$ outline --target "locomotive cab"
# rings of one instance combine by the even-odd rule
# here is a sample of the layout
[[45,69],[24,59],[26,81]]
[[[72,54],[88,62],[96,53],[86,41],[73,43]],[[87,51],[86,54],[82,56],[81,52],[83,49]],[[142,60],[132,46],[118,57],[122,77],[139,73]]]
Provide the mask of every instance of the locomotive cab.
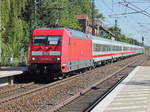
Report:
[[58,73],[62,72],[61,62],[62,60],[62,46],[63,42],[64,32],[63,30],[47,29],[37,29],[33,31],[32,36],[30,39],[29,52],[28,60],[29,66],[29,71],[40,74],[41,73]]

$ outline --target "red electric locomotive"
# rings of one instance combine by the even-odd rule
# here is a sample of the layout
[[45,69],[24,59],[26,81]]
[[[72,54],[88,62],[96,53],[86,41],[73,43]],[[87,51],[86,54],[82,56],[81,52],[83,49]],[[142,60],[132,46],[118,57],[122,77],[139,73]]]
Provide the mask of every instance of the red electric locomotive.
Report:
[[36,29],[34,30],[30,39],[30,41],[28,55],[29,71],[37,73],[57,73],[62,74],[60,73],[65,73],[83,68],[93,66],[92,55],[92,50],[91,45],[92,47],[92,41],[84,33],[69,29],[61,28],[50,28],[46,29],[42,28],[44,29]]

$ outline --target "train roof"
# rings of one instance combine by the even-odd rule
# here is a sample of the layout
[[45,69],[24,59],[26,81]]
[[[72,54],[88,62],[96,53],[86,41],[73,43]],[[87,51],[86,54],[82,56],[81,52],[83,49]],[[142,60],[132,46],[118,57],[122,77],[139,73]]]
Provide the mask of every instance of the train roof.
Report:
[[118,44],[127,46],[138,47],[142,47],[140,46],[139,46],[127,43],[114,40],[112,40],[104,38],[91,35],[91,38],[95,40],[106,41],[110,43]]
[[86,36],[88,35],[84,33],[83,32],[71,29],[67,28],[63,28],[59,27],[61,28],[40,28],[38,29],[45,30],[68,30],[71,34],[73,37],[81,38],[86,39],[90,39]]
[[42,29],[45,30],[52,30],[52,29],[56,30],[54,29],[59,30],[68,30],[71,34],[73,37],[81,38],[86,39],[97,40],[104,41],[107,42],[105,41],[116,44],[125,45],[126,47],[126,45],[134,47],[142,47],[140,46],[134,45],[127,43],[114,40],[112,40],[100,37],[94,36],[90,34],[86,34],[80,31],[79,31],[72,29],[61,27],[57,28],[38,28],[42,30]]

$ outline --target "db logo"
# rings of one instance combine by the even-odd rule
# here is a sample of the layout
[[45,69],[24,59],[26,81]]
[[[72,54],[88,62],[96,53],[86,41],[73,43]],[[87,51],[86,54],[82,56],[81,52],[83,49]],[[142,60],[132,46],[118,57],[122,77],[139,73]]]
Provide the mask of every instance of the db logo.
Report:
[[49,52],[43,52],[43,55],[49,55]]

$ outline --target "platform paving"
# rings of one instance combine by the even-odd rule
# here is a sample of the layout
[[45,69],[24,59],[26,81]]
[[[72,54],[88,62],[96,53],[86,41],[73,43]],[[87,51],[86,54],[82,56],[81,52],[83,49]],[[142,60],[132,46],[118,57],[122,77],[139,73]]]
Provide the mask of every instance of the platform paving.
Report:
[[91,112],[150,112],[150,67],[148,66],[139,66],[135,68],[123,82],[119,84],[116,88],[95,107]]
[[27,71],[27,67],[1,67],[0,72],[0,78],[11,76],[17,75],[23,73],[25,71]]
[[22,74],[23,72],[27,71],[27,67],[1,67],[0,72],[0,86],[4,86],[9,84],[13,85],[14,79],[15,76],[18,75]]

